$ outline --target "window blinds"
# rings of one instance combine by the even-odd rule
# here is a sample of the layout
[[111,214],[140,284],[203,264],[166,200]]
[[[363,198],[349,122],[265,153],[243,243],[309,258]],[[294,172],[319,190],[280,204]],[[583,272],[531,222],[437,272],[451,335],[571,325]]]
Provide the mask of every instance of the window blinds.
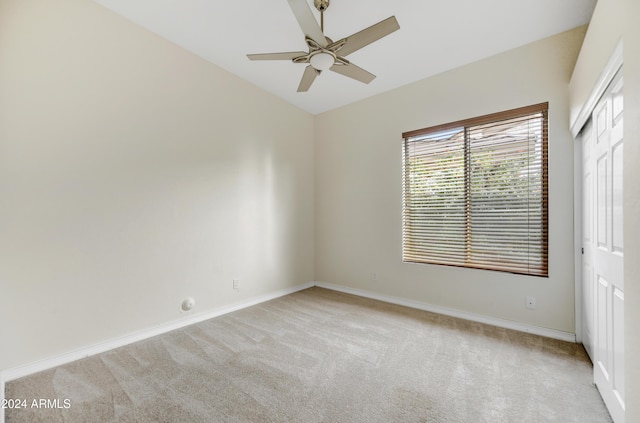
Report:
[[547,159],[547,103],[544,103],[403,134],[403,260],[407,262],[430,263],[488,269],[540,276],[548,276]]

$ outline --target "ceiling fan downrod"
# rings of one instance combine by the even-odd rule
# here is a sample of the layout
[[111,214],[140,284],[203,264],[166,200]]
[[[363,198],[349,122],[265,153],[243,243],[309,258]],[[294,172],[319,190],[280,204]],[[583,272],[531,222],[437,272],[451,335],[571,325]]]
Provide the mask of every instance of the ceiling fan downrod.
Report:
[[324,11],[329,7],[330,1],[331,0],[314,0],[314,5],[319,12],[320,10],[320,23],[321,31],[324,32]]

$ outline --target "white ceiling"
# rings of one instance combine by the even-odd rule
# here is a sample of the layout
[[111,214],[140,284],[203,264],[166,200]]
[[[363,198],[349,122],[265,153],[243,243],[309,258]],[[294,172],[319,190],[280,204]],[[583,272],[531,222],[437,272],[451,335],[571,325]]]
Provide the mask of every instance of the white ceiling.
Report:
[[[305,65],[284,61],[248,61],[246,54],[307,50],[303,34],[286,0],[94,0],[136,23],[240,77],[313,114],[324,112],[371,96],[587,23],[597,0],[333,0],[325,14],[325,35],[335,40],[349,36],[394,14],[402,29],[348,56],[350,61],[376,75],[376,79],[367,85],[333,72],[322,72],[307,93],[296,93]],[[314,13],[319,17],[312,0],[307,0]]]

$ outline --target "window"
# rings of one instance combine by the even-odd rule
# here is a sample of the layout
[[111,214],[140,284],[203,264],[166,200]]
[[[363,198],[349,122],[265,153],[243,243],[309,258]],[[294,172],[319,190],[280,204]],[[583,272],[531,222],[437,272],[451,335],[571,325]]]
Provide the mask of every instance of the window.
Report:
[[512,110],[404,133],[403,152],[403,261],[469,267],[548,277],[548,190],[547,173],[548,102]]

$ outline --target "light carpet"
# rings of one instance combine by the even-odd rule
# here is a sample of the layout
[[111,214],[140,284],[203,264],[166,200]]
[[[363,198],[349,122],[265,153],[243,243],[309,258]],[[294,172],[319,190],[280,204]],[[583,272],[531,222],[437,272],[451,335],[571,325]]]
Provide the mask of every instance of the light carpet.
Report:
[[611,422],[610,418],[592,381],[592,366],[582,346],[561,341],[403,307],[319,288],[312,288],[140,342],[7,383],[5,396],[10,399],[36,399],[69,400],[69,408],[42,409],[34,408],[6,410],[7,422],[423,422],[581,422]]

